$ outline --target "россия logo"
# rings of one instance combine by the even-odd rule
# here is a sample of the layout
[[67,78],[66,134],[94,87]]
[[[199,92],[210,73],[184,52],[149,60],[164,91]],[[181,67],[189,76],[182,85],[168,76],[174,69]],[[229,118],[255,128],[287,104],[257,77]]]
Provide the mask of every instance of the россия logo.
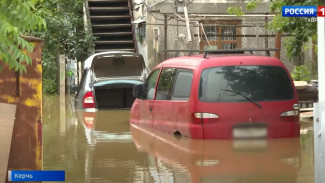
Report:
[[285,17],[317,17],[317,6],[282,6],[282,16]]

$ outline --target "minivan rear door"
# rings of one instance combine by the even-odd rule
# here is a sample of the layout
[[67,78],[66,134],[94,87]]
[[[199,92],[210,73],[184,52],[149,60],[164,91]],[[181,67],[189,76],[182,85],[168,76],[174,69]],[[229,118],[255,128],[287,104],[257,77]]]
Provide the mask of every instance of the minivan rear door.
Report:
[[[286,70],[280,66],[256,65],[243,65],[239,66],[227,66],[208,68],[202,71],[199,87],[199,104],[200,112],[204,112],[206,116],[217,114],[218,118],[203,125],[205,138],[232,138],[234,128],[239,127],[244,127],[247,125],[252,125],[258,128],[269,127],[267,135],[276,136],[289,136],[294,131],[285,131],[286,128],[290,129],[293,124],[282,120],[280,116],[283,112],[293,110],[293,104],[297,103],[292,83]],[[262,130],[257,133],[264,133]]]

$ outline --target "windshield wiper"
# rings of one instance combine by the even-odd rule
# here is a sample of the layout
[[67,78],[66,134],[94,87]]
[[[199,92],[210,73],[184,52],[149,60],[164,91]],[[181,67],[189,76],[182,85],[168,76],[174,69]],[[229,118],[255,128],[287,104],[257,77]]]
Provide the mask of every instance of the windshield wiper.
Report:
[[262,108],[262,107],[259,103],[255,101],[251,98],[249,97],[245,94],[241,92],[236,91],[228,89],[220,89],[222,90],[238,94],[240,95],[249,101],[253,103],[260,108]]

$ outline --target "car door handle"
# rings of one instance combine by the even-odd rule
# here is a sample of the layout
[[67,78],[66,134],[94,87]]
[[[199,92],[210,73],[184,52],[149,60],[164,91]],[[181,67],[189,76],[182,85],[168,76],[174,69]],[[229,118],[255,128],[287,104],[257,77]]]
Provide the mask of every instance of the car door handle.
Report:
[[150,112],[152,112],[152,106],[150,106],[149,109]]

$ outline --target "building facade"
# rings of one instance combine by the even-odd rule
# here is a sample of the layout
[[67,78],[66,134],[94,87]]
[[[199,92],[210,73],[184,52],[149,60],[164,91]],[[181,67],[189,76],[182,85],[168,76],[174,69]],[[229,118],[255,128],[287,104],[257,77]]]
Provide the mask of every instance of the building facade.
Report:
[[[275,14],[270,11],[270,0],[265,0],[258,4],[257,8],[252,11],[246,11],[246,7],[247,1],[205,0],[133,0],[133,12],[135,28],[137,36],[138,51],[147,58],[146,62],[151,69],[163,60],[173,57],[188,54],[188,52],[173,52],[169,50],[184,50],[223,49],[248,48],[273,48],[280,47],[280,58],[290,71],[294,69],[294,63],[287,58],[284,46],[284,40],[288,35],[282,35],[278,37],[274,31],[268,29],[266,25],[272,20]],[[240,17],[233,15],[229,15],[227,12],[228,7],[241,7],[245,14]],[[311,45],[309,51],[306,51],[305,58],[306,61],[312,61]],[[265,51],[253,54],[265,55]],[[271,52],[271,56],[275,56],[275,52]]]

